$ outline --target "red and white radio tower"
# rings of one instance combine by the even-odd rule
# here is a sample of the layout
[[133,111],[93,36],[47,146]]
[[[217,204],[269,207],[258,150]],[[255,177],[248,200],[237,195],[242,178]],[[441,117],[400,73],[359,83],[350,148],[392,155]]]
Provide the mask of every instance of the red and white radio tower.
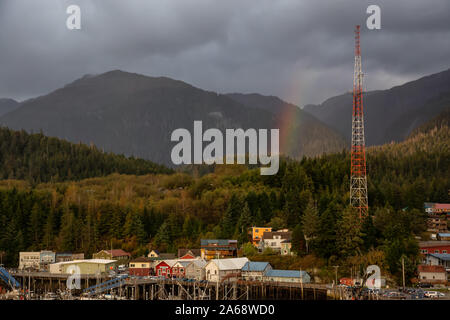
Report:
[[352,136],[351,147],[351,164],[350,199],[351,206],[358,209],[360,218],[365,218],[368,214],[368,199],[367,184],[366,167],[365,148],[364,125],[363,102],[363,76],[361,62],[360,35],[360,27],[358,24],[355,31],[355,60],[354,71],[353,94]]

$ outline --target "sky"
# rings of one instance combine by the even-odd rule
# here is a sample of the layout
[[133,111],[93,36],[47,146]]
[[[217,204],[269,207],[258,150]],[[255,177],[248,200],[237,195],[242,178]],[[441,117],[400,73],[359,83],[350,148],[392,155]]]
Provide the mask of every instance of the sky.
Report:
[[[117,69],[152,76],[166,76],[187,82],[202,89],[224,93],[236,92],[275,95],[300,106],[320,103],[330,97],[350,91],[352,87],[354,55],[354,25],[362,25],[361,38],[363,70],[366,90],[384,89],[450,68],[450,1],[446,0],[369,0],[115,0],[38,0],[0,0],[0,97],[22,100],[46,94],[87,74],[98,74]],[[67,6],[77,4],[81,9],[81,30],[68,30],[66,26]],[[381,8],[381,30],[370,30],[366,27],[367,7],[374,4]]]

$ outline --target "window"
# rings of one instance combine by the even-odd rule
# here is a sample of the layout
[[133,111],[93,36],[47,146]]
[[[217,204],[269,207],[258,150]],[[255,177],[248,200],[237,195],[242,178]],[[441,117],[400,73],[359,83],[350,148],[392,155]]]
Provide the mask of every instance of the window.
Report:
[[135,267],[135,264],[130,264],[130,267]]
[[439,253],[439,250],[435,250],[434,253]]
[[145,264],[141,264],[141,266],[143,269],[146,265]]
[[441,251],[445,254],[447,253],[447,250],[445,250]]

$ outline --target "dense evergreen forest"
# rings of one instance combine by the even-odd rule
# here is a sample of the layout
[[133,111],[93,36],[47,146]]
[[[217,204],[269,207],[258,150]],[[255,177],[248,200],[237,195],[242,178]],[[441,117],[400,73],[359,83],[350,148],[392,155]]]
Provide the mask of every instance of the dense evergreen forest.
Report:
[[[13,177],[23,180],[0,180],[0,251],[4,251],[3,260],[7,265],[17,265],[18,251],[49,249],[61,251],[80,251],[88,255],[102,248],[109,248],[109,241],[137,256],[144,254],[152,248],[173,252],[180,247],[199,247],[200,238],[236,238],[243,246],[243,252],[254,260],[268,260],[277,268],[300,269],[308,270],[324,279],[334,279],[333,265],[339,264],[342,275],[350,272],[350,267],[365,264],[377,264],[395,279],[400,275],[401,257],[405,258],[407,276],[412,277],[419,261],[417,239],[426,229],[423,201],[447,202],[450,185],[450,130],[442,120],[436,126],[417,131],[405,142],[369,148],[367,153],[370,217],[362,221],[348,205],[350,161],[348,151],[300,160],[282,159],[278,174],[273,176],[261,176],[258,169],[235,165],[215,166],[213,172],[201,175],[202,167],[194,168],[195,174],[180,172],[170,175],[159,173],[139,175],[147,170],[164,170],[138,160],[127,162],[124,157],[103,154],[90,148],[61,142],[38,135],[2,131],[2,135],[9,137],[10,144],[2,144],[2,173],[4,178]],[[258,255],[247,243],[247,228],[253,225],[280,228],[287,227],[293,231],[293,248],[298,257],[280,257],[267,252]],[[22,172],[5,150],[12,150],[25,168]],[[100,175],[110,172],[131,173],[137,175],[113,174],[107,176],[84,179],[96,172]],[[23,139],[35,140],[31,149],[21,149]],[[69,174],[75,181],[67,181]]]
[[94,146],[87,146],[83,144],[74,144],[60,139],[47,137],[42,134],[29,134],[24,131],[15,131],[5,128],[0,128],[0,179],[21,179],[36,183],[52,181],[78,180],[98,176],[104,176],[112,173],[135,174],[164,173],[171,173],[170,169],[145,160],[102,152]]

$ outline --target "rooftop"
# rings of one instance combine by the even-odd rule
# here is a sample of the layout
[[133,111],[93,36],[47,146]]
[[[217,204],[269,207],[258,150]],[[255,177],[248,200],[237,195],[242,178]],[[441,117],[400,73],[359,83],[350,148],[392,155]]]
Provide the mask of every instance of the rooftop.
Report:
[[286,240],[290,240],[291,238],[292,232],[290,231],[276,231],[274,232],[264,232],[263,236],[263,240],[268,239],[273,239],[275,235],[276,236],[280,236],[281,239]]
[[131,256],[131,254],[121,249],[114,249],[112,250],[104,250],[108,253],[112,255],[112,257],[125,256]]
[[201,254],[201,249],[191,249],[181,248],[179,249],[178,250],[178,257],[180,258],[187,254],[192,254],[194,256],[200,256]]
[[179,264],[184,267],[186,267],[193,261],[188,261],[191,259],[185,259],[177,261],[178,262],[175,264]]
[[450,245],[450,241],[420,241],[419,243],[419,247],[422,248],[429,247],[444,246],[448,246]]
[[223,246],[227,246],[232,244],[235,245],[237,244],[237,240],[221,239],[201,239],[201,246],[207,246],[214,245]]
[[83,260],[79,260],[60,262],[54,264],[59,265],[70,264],[79,263],[90,263],[103,264],[107,264],[116,263],[116,260],[102,259],[85,259]]
[[450,261],[450,254],[440,254],[432,253],[427,255],[432,256],[441,260],[446,261]]
[[450,233],[438,233],[438,236],[443,237],[450,237]]
[[271,269],[273,270],[268,270],[265,275],[265,276],[270,277],[279,277],[294,278],[298,278],[308,276],[307,272],[306,271],[292,270],[283,270]]
[[197,260],[192,260],[191,263],[193,263],[196,267],[203,268],[207,263],[205,260],[201,259],[195,259]]
[[213,263],[217,266],[219,270],[241,270],[244,265],[249,261],[248,258],[243,257],[245,258],[239,258],[219,259],[213,259],[207,264],[212,263]]
[[130,262],[130,263],[137,262],[148,262],[153,261],[152,259],[145,257],[137,257],[139,258],[132,259]]
[[270,266],[269,262],[254,262],[248,261],[242,268],[241,270],[244,271],[257,271],[255,272],[263,271],[269,266]]
[[418,267],[418,271],[421,272],[445,273],[446,271],[444,267],[445,266],[427,265],[419,265]]

